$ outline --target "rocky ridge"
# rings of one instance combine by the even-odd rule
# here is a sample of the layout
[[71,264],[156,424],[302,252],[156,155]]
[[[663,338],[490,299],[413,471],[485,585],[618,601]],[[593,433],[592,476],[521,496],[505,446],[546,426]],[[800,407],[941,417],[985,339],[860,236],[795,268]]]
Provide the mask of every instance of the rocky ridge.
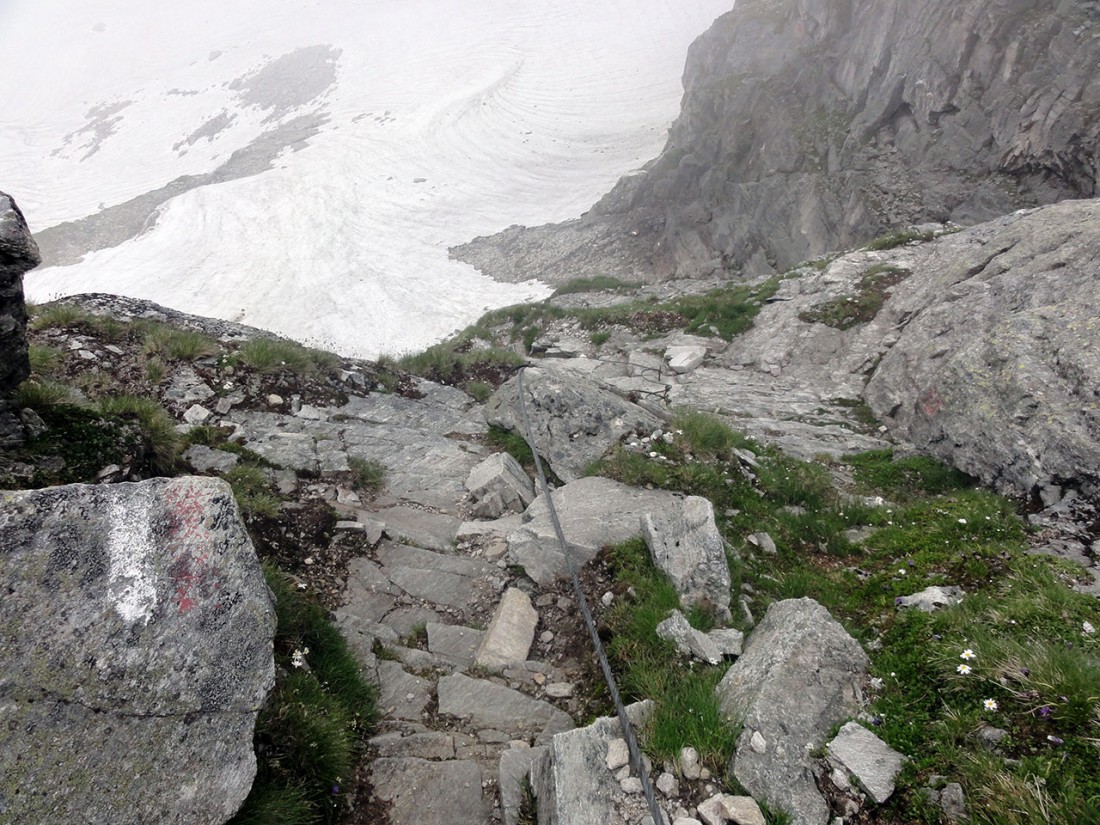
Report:
[[1098,174],[1100,7],[1095,2],[982,0],[964,5],[936,0],[905,4],[824,0],[742,0],[692,45],[685,70],[682,108],[663,153],[643,169],[624,177],[584,218],[557,226],[512,229],[456,248],[453,254],[502,281],[536,277],[555,284],[576,277],[608,274],[635,280],[703,276],[713,273],[756,275],[783,271],[804,259],[862,243],[899,225],[931,221],[973,224],[1025,207],[1096,195]]

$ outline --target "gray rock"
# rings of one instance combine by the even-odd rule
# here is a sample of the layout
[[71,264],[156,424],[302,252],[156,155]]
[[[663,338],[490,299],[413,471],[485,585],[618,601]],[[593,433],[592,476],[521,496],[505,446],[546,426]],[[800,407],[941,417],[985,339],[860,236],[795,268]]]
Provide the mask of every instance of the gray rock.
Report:
[[[523,372],[526,392],[526,408],[537,450],[559,477],[568,482],[579,478],[584,469],[603,455],[629,433],[647,433],[658,427],[660,422],[651,414],[576,374],[564,375],[546,369],[528,368]],[[522,434],[523,430],[518,408],[518,375],[501,386],[485,406],[488,422]]]
[[681,749],[678,759],[680,770],[684,777],[691,780],[698,779],[700,775],[699,755],[697,750],[693,747],[688,746]]
[[898,597],[895,601],[897,608],[915,608],[923,612],[932,612],[937,609],[959,604],[965,594],[961,587],[955,586],[929,586],[923,590],[910,596]]
[[749,541],[756,546],[763,552],[768,555],[777,555],[777,548],[769,533],[765,532],[757,532],[750,536]]
[[453,625],[446,625],[433,622],[426,624],[429,651],[433,654],[466,666],[473,664],[476,653],[485,634],[481,631],[466,627]]
[[569,715],[550,704],[490,681],[471,678],[463,674],[457,673],[440,678],[438,685],[439,712],[465,720],[477,728],[493,728],[516,736],[527,735],[552,734],[573,727],[573,722]]
[[766,825],[766,821],[758,804],[752,797],[742,796],[727,796],[722,802],[730,821],[736,825]]
[[0,663],[0,694],[6,697],[0,734],[0,812],[10,822],[142,823],[166,820],[220,825],[236,811],[247,794],[254,775],[253,731],[257,714],[274,682],[272,647],[275,619],[267,586],[228,485],[213,478],[184,478],[98,486],[80,485],[0,494],[0,567],[8,590],[0,603],[4,641]]
[[731,767],[736,778],[754,797],[790,813],[795,825],[826,825],[829,809],[813,778],[809,750],[821,746],[831,727],[858,712],[861,700],[860,686],[868,666],[867,655],[822,606],[808,598],[773,603],[749,638],[744,651],[716,688],[722,712],[743,725]]
[[410,757],[433,760],[449,760],[455,758],[455,744],[453,735],[437,731],[429,731],[407,734],[397,731],[374,736],[370,740],[370,745],[379,758]]
[[895,780],[902,767],[905,758],[868,730],[856,722],[848,722],[840,730],[837,735],[827,746],[830,762],[845,769],[876,804],[883,804],[892,794],[895,787]]
[[662,772],[657,778],[655,783],[656,789],[667,797],[674,798],[679,797],[679,785],[677,779],[673,774],[666,772]]
[[475,664],[489,668],[497,668],[524,662],[530,649],[539,617],[526,593],[516,588],[508,588],[503,595],[475,655]]
[[656,628],[656,633],[659,637],[673,642],[681,653],[687,654],[713,665],[719,664],[722,660],[722,654],[718,647],[704,633],[693,628],[679,610],[672,610],[668,618],[659,623]]
[[931,247],[913,264],[914,277],[900,285],[889,308],[889,319],[911,318],[868,381],[864,398],[893,434],[1010,495],[1026,495],[1071,478],[1086,495],[1100,494],[1100,416],[1093,392],[1100,383],[1100,352],[1095,345],[1100,315],[1100,282],[1095,276],[1095,262],[1100,253],[1100,200],[1067,202],[982,225]]
[[944,788],[936,793],[935,802],[941,809],[949,823],[963,821],[967,819],[965,799],[965,794],[962,787],[959,783],[947,783]]
[[22,213],[11,196],[0,191],[0,398],[6,398],[30,373],[26,335],[27,314],[23,290],[23,274],[37,266],[41,260],[38,248],[32,236]]
[[614,772],[629,764],[629,749],[626,740],[621,737],[617,737],[610,740],[607,744],[607,750],[604,762],[608,770]]
[[714,629],[707,632],[706,636],[723,656],[740,656],[743,648],[744,635],[742,631],[734,629]]
[[474,467],[466,479],[465,486],[474,501],[473,516],[496,519],[508,512],[522,513],[535,498],[534,486],[519,463],[507,453],[495,453]]
[[488,811],[482,796],[482,770],[473,760],[457,760],[437,762],[414,758],[381,758],[371,764],[371,780],[375,798],[389,804],[388,821],[392,825],[484,825],[488,820]]
[[671,514],[644,514],[641,519],[641,530],[656,566],[668,575],[680,597],[681,604],[686,607],[699,606],[712,608],[720,621],[727,622],[732,618],[729,607],[731,579],[722,539],[715,524],[713,507],[710,501],[698,496],[689,496],[683,500],[680,510]]
[[[622,795],[622,788],[612,772],[603,768],[611,741],[623,736],[618,718],[603,717],[584,727],[555,735],[534,776],[536,794],[538,798],[540,825],[603,825],[616,820],[613,814],[615,800]],[[627,708],[633,720],[646,711],[640,702]]]
[[[578,568],[592,560],[604,545],[621,543],[640,534],[640,517],[648,512],[656,516],[680,511],[680,497],[668,492],[635,488],[605,478],[587,477],[567,484],[551,493],[566,538]],[[528,576],[543,586],[568,573],[567,564],[551,524],[546,504],[540,496],[528,509],[526,516],[529,520],[518,530],[508,536],[508,555],[511,561],[524,567]]]
[[376,516],[385,523],[384,533],[391,539],[395,541],[432,550],[447,552],[453,550],[455,537],[462,522],[455,517],[404,506],[399,506],[379,511]]
[[203,473],[217,472],[224,473],[232,469],[239,462],[239,457],[235,454],[198,444],[192,446],[183,454],[183,458],[197,471]]
[[415,721],[420,721],[431,699],[431,682],[423,678],[407,673],[399,662],[380,660],[376,666],[379,683],[379,708],[390,718]]
[[496,570],[494,566],[480,560],[437,553],[419,548],[384,542],[375,554],[382,567],[380,572],[388,581],[413,597],[454,608],[464,608],[475,600],[490,587],[489,578]]
[[546,751],[546,745],[536,747],[510,748],[500,753],[498,781],[504,825],[517,825],[524,797],[523,783],[529,781],[533,768],[543,757]]
[[665,352],[665,357],[671,370],[679,375],[690,372],[702,365],[707,353],[706,347],[693,345],[685,346],[669,346]]

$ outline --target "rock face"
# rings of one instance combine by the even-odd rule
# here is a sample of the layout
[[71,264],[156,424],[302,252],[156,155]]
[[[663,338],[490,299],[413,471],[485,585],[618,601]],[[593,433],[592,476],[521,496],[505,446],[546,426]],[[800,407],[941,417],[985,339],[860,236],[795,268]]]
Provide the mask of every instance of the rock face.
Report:
[[[544,369],[528,368],[525,372],[526,407],[537,449],[561,480],[570,481],[579,478],[584,469],[628,433],[648,433],[659,426],[659,421],[650,413],[579,376],[564,377]],[[523,434],[518,405],[518,375],[502,385],[486,405],[488,422]]]
[[901,330],[899,339],[883,357],[868,382],[864,398],[895,435],[1010,494],[1029,494],[1044,486],[1071,481],[1092,495],[1100,493],[1100,283],[1095,266],[1100,257],[1100,200],[1064,203],[1024,215],[1011,216],[971,230],[958,246],[940,244],[912,269],[917,277],[899,287],[890,312]]
[[22,274],[40,264],[39,251],[21,211],[9,195],[0,191],[0,398],[8,396],[15,387],[29,375],[30,369],[27,352],[26,331],[27,315],[23,291]]
[[830,728],[858,711],[861,698],[860,684],[870,662],[860,646],[829,614],[827,610],[810,598],[774,602],[750,637],[744,651],[716,688],[723,713],[744,723],[732,762],[734,776],[754,797],[790,814],[795,825],[826,825],[830,811],[813,778],[810,750],[823,745]]
[[[1010,215],[929,241],[881,251],[859,250],[840,256],[823,268],[801,267],[796,278],[782,280],[774,300],[763,307],[754,324],[717,362],[726,372],[702,366],[673,400],[710,410],[732,396],[742,403],[735,411],[751,411],[754,394],[786,392],[786,399],[847,399],[848,404],[866,403],[896,441],[948,462],[1008,495],[1042,494],[1045,502],[1056,501],[1072,486],[1091,496],[1100,490],[1100,284],[1094,264],[1100,257],[1100,199],[1061,203]],[[880,309],[842,324],[823,322],[829,308],[853,304],[876,275],[889,276]],[[720,385],[711,376],[732,376],[737,383]],[[796,442],[784,438],[783,448],[798,453]],[[791,419],[807,407],[791,402]],[[798,422],[781,425],[797,433]]]
[[554,229],[512,230],[456,252],[496,278],[514,261],[512,278],[573,278],[598,274],[695,276],[730,268],[753,275],[784,270],[800,261],[866,241],[897,226],[931,220],[972,224],[1021,208],[1097,194],[1100,97],[1100,9],[1095,2],[1060,0],[924,0],[901,4],[888,0],[741,0],[692,45],[685,68],[683,105],[663,153],[644,170],[627,176],[581,220]]
[[249,791],[256,768],[252,737],[257,713],[274,683],[272,648],[275,620],[269,592],[228,485],[212,478],[179,478],[106,486],[74,486],[2,494],[0,509],[0,569],[7,588],[0,610],[0,821],[13,822],[149,823],[158,822],[222,823],[235,813]]

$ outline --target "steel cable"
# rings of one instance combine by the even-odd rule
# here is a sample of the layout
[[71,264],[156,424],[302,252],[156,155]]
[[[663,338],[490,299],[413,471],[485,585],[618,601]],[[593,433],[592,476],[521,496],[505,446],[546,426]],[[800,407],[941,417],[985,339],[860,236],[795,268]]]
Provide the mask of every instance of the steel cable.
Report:
[[564,555],[575,593],[597,657],[618,716],[631,761],[637,772],[654,824],[664,825],[665,820],[656,800],[631,723],[621,699],[617,684],[596,629],[595,624],[580,582],[570,548],[565,538],[546,480],[538,450],[535,444],[526,409],[523,377],[526,367],[518,372],[519,413],[524,430],[524,435],[533,455],[541,494],[544,496],[553,528]]

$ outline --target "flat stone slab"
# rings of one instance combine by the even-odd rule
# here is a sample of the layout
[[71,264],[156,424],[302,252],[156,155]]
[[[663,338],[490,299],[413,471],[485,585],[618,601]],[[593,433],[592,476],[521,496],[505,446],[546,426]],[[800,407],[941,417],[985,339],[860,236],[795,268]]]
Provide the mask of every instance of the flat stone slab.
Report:
[[473,760],[456,760],[437,762],[411,757],[376,759],[371,766],[371,779],[376,799],[390,803],[389,825],[485,825],[489,820],[489,813],[482,797],[482,770]]
[[428,680],[407,673],[399,662],[380,660],[377,664],[380,691],[379,700],[379,707],[387,717],[406,720],[420,721],[431,699],[431,684]]
[[438,685],[439,713],[459,717],[478,729],[491,728],[517,736],[560,732],[573,727],[573,720],[568,714],[548,703],[490,681],[471,678],[463,674],[455,673],[440,679]]
[[452,516],[430,512],[411,507],[397,506],[377,512],[377,517],[385,523],[384,534],[394,541],[441,552],[453,552],[455,538],[462,521]]
[[371,738],[370,744],[379,758],[389,758],[412,757],[431,760],[450,760],[455,758],[455,744],[453,735],[437,731],[426,731],[404,735],[400,732],[385,733]]
[[473,664],[477,650],[485,635],[484,631],[458,625],[448,625],[434,622],[427,624],[428,649],[432,654],[444,657],[458,664],[469,666]]
[[[593,559],[604,545],[620,543],[641,534],[641,517],[647,513],[672,514],[680,510],[682,497],[669,492],[631,487],[612,480],[598,477],[586,477],[570,483],[551,493],[567,541],[578,569]],[[514,563],[522,565],[530,579],[544,586],[568,574],[568,567],[550,520],[547,506],[540,496],[524,514],[528,521],[508,537],[509,557]]]
[[885,802],[892,794],[895,788],[895,780],[903,765],[904,757],[871,732],[856,722],[849,722],[840,729],[837,735],[827,746],[830,762],[848,771],[877,804]]
[[493,566],[479,560],[442,554],[423,549],[390,543],[379,549],[377,557],[382,564],[382,572],[389,580],[411,596],[438,604],[463,609],[478,596],[488,585],[487,579],[499,570]]
[[483,667],[494,668],[525,662],[530,649],[539,617],[526,593],[516,588],[510,588],[505,591],[475,656],[475,663]]

